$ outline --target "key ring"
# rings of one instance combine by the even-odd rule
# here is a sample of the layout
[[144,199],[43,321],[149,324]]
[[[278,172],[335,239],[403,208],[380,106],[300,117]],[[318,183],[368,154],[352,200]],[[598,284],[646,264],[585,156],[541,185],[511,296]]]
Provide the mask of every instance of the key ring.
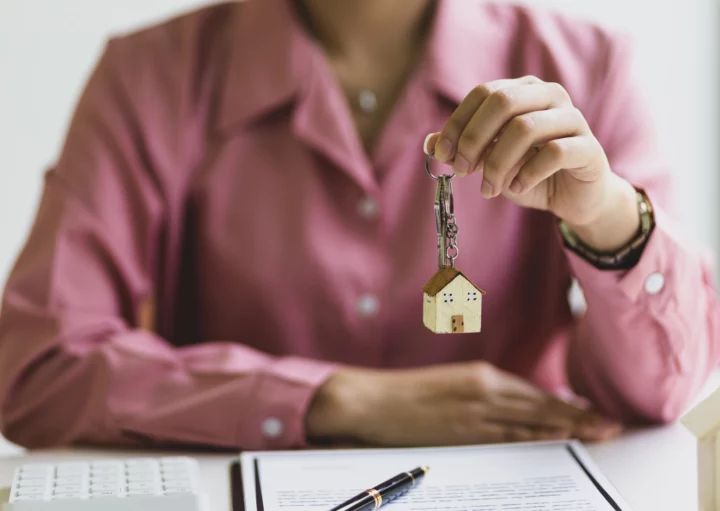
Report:
[[[434,155],[434,151],[431,151],[427,156],[425,162],[425,169],[427,173],[432,179],[437,180],[438,180],[438,176],[433,175],[429,168],[429,164],[430,158]],[[447,176],[448,180],[449,180],[455,177],[455,173],[453,172],[452,174]]]

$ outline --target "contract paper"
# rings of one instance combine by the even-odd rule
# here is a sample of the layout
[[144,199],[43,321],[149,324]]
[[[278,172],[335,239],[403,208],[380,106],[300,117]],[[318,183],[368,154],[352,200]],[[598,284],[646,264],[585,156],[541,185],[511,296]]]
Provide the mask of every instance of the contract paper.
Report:
[[288,452],[249,452],[241,454],[241,472],[245,511],[279,511],[328,510],[360,492],[372,487],[398,474],[423,465],[431,468],[423,481],[403,496],[383,506],[384,511],[632,511],[593,463],[581,443],[569,441],[440,448],[296,451]]

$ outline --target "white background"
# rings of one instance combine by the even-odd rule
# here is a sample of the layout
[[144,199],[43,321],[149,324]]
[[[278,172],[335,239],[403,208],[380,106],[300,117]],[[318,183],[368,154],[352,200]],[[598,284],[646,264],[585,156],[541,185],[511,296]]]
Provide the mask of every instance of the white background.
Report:
[[[200,3],[193,0],[0,0],[0,289],[31,224],[39,194],[43,172],[52,163],[60,148],[68,120],[78,95],[108,36],[156,21]],[[718,65],[720,61],[715,35],[720,27],[720,19],[715,0],[524,0],[528,4],[549,6],[629,32],[636,40],[637,74],[647,93],[667,154],[678,174],[679,218],[696,237],[713,248],[718,249],[720,235],[717,201],[718,186],[716,145],[718,141]],[[0,453],[5,448],[0,438]]]
[[[43,173],[56,157],[61,146],[68,121],[78,95],[108,36],[154,22],[202,3],[195,0],[32,0],[1,0],[0,5],[0,290],[30,227],[39,195]],[[678,174],[679,218],[698,239],[714,249],[719,247],[718,208],[714,202],[719,188],[716,147],[718,139],[718,54],[715,35],[720,25],[716,0],[523,0],[528,4],[554,8],[628,32],[636,39],[637,77],[644,86],[667,154]]]

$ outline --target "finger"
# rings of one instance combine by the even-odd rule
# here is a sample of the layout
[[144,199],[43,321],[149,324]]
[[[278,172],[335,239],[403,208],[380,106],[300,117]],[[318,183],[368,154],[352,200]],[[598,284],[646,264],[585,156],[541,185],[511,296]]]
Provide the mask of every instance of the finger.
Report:
[[435,158],[444,163],[450,162],[454,157],[458,141],[463,130],[485,99],[496,91],[523,84],[537,83],[541,81],[534,77],[529,76],[516,79],[503,79],[489,82],[474,88],[463,100],[451,115],[441,132],[438,143],[433,146],[435,150]]
[[493,443],[512,442],[561,440],[571,438],[570,434],[567,430],[551,429],[539,429],[523,426],[502,424],[486,423],[480,427],[478,438],[474,441],[479,441],[485,443]]
[[534,385],[527,380],[489,364],[482,365],[481,385],[487,387],[489,392],[487,394],[491,396],[497,396],[501,399],[520,399],[535,402],[542,402],[550,396],[545,391]]
[[[459,383],[455,380],[447,389],[449,395],[477,402],[489,402],[493,404],[506,404],[513,401],[524,402],[524,405],[539,408],[545,407],[556,415],[560,415],[576,419],[587,414],[587,409],[564,401],[557,397],[541,389],[524,379],[487,363],[472,364],[470,372],[460,371],[456,372],[461,379]],[[484,405],[479,411],[482,415],[488,408]]]
[[570,420],[575,421],[588,416],[588,409],[579,405],[566,401],[537,387],[529,382],[510,373],[495,369],[498,374],[496,387],[497,403],[504,403],[516,401],[525,403],[530,406],[546,410],[547,415],[564,417]]
[[578,420],[573,434],[582,440],[589,441],[599,441],[606,440],[618,436],[624,429],[621,423],[603,416],[589,409],[586,414]]
[[521,167],[510,185],[510,190],[517,195],[529,192],[540,183],[562,169],[570,170],[585,167],[602,153],[598,142],[593,136],[585,135],[554,139],[547,143],[537,154]]
[[584,427],[574,429],[573,436],[582,441],[589,442],[595,442],[606,441],[618,437],[623,431],[623,426],[619,424],[609,424],[604,426]]
[[493,198],[509,187],[513,179],[511,172],[525,155],[534,147],[544,144],[553,139],[569,137],[586,133],[589,129],[582,113],[577,108],[554,108],[547,110],[535,111],[517,116],[510,120],[494,147],[482,164],[483,168],[483,182],[481,192],[485,198]]
[[519,426],[510,426],[505,424],[487,423],[482,423],[476,429],[474,438],[469,439],[470,442],[487,443],[501,443],[511,441],[523,440],[528,441],[534,439],[531,428]]
[[575,430],[577,419],[566,413],[556,411],[543,402],[539,404],[523,400],[514,400],[500,403],[494,403],[484,411],[488,419],[497,422],[535,427],[556,428],[571,431]]
[[566,92],[559,85],[544,83],[539,83],[519,85],[495,91],[485,99],[464,127],[457,141],[457,149],[453,165],[454,172],[461,176],[473,171],[479,163],[481,155],[487,146],[500,132],[507,123],[516,116],[535,111],[544,110],[563,105],[569,104],[569,98]]

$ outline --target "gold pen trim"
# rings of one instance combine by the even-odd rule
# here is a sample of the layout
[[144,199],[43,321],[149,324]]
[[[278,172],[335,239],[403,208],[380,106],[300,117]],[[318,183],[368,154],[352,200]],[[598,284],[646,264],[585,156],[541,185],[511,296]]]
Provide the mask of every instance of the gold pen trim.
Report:
[[410,476],[412,480],[412,487],[414,487],[416,483],[416,481],[414,477],[411,472],[406,472],[406,474]]
[[376,490],[374,489],[370,489],[365,491],[374,499],[375,503],[375,508],[373,509],[378,509],[382,504],[382,497],[380,493]]

